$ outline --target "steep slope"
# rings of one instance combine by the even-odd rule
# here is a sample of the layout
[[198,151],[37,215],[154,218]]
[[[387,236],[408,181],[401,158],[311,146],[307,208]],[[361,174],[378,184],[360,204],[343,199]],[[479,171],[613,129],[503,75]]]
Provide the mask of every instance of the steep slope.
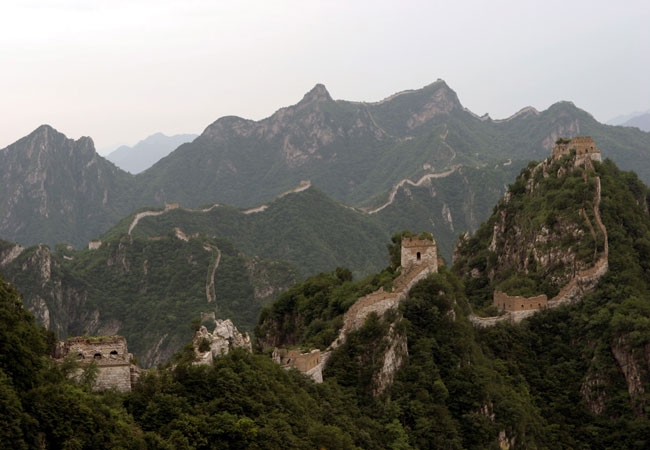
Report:
[[[334,383],[343,387],[364,406],[363,413],[376,417],[381,416],[385,422],[402,424],[407,442],[415,448],[433,445],[442,448],[486,448],[497,444],[499,439],[527,446],[540,446],[547,443],[542,431],[544,422],[533,406],[533,401],[522,385],[512,385],[499,366],[486,357],[482,351],[467,316],[468,307],[462,286],[453,274],[442,268],[440,273],[431,275],[416,285],[397,309],[389,309],[383,314],[370,313],[358,329],[348,332],[344,342],[331,351],[323,373],[326,383]],[[354,284],[343,270],[315,276],[293,287],[262,312],[256,332],[259,347],[276,346],[291,346],[306,349],[317,347],[323,349],[337,336],[344,317],[358,298],[381,286],[388,289],[397,268],[391,267],[373,277]],[[517,416],[507,412],[518,410]]]
[[465,235],[459,241],[454,253],[454,267],[458,274],[468,279],[467,284],[473,303],[480,308],[485,308],[492,304],[492,294],[496,290],[512,295],[533,296],[545,293],[551,299],[577,274],[593,266],[598,260],[606,244],[605,235],[599,227],[596,206],[600,201],[600,180],[594,170],[593,162],[588,158],[579,163],[575,154],[558,157],[550,157],[540,164],[532,162],[509,188],[508,192],[498,204],[489,220],[482,225],[474,236]]
[[75,245],[85,245],[89,236],[108,227],[131,210],[136,203],[129,190],[133,178],[96,154],[91,138],[83,137],[76,141],[69,139],[49,126],[43,125],[24,138],[0,151],[0,236],[23,244],[69,242]]
[[132,147],[125,145],[119,147],[106,156],[106,159],[112,162],[120,168],[133,174],[136,174],[145,170],[164,157],[179,146],[196,138],[196,134],[182,134],[167,136],[162,133],[156,133],[140,141]]
[[5,241],[0,243],[0,271],[22,292],[25,304],[36,316],[38,321],[61,336],[89,334],[121,334],[128,339],[130,348],[145,366],[151,366],[167,359],[191,337],[190,322],[200,316],[205,322],[217,318],[231,318],[240,329],[252,328],[262,306],[276,296],[295,281],[295,271],[285,263],[244,255],[227,241],[196,236],[190,237],[173,233],[150,239],[133,239],[126,234],[104,242],[97,249],[77,251],[62,245],[53,252],[44,244],[26,249]]
[[554,421],[553,435],[566,446],[575,447],[588,443],[591,448],[643,448],[649,444],[648,395],[650,388],[650,354],[648,343],[650,332],[650,275],[648,263],[650,235],[649,191],[634,174],[622,172],[609,160],[595,168],[602,184],[601,216],[609,237],[609,270],[592,293],[572,305],[545,311],[530,318],[525,326],[511,326],[488,328],[481,331],[481,339],[486,349],[493,358],[507,363],[512,377],[524,378],[543,415]]
[[454,271],[462,277],[468,297],[475,312],[497,314],[491,299],[496,289],[526,297],[543,293],[549,296],[566,293],[573,280],[594,272],[605,257],[605,274],[601,270],[586,283],[583,279],[564,304],[549,304],[521,326],[505,325],[480,330],[482,344],[491,357],[508,364],[511,376],[523,377],[544,417],[557,422],[556,437],[572,448],[588,441],[606,447],[642,447],[647,444],[647,409],[650,386],[650,354],[647,342],[650,335],[650,274],[647,260],[650,249],[650,192],[633,173],[621,172],[611,160],[583,165],[577,162],[578,155],[570,154],[560,158],[550,158],[541,164],[533,163],[523,171],[487,222],[472,236],[461,237],[455,255]]

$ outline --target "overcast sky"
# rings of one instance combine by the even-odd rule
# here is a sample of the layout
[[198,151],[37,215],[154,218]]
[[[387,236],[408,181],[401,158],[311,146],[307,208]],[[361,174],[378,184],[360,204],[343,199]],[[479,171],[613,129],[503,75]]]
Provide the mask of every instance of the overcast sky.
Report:
[[558,100],[570,100],[603,122],[619,114],[650,109],[650,1],[574,1],[568,0],[520,1],[305,1],[112,0],[106,1],[80,0],[0,0],[0,149],[46,122],[70,137],[91,136],[102,153],[121,144],[133,144],[152,133],[198,133],[223,114],[261,120],[283,106],[296,103],[315,83],[324,83],[335,100],[377,101],[398,91],[421,87],[441,77],[455,90],[464,105],[480,115],[488,111],[493,118],[505,118],[528,104],[542,110]]

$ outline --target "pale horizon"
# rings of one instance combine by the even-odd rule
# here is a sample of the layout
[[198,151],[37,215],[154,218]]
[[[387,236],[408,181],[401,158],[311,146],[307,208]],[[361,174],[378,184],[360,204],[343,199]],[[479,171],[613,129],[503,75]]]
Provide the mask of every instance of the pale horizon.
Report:
[[91,136],[102,155],[121,145],[132,145],[158,131],[168,135],[200,132],[217,118],[231,114],[258,121],[282,107],[294,104],[317,83],[323,83],[334,99],[375,102],[402,90],[419,89],[441,77],[458,95],[462,104],[478,115],[488,113],[494,119],[506,118],[528,105],[542,111],[558,101],[571,101],[601,121],[650,108],[650,27],[650,4],[640,1],[628,1],[625,8],[604,1],[547,2],[475,1],[450,4],[443,2],[277,2],[247,1],[232,3],[202,1],[91,1],[69,0],[4,2],[0,31],[0,55],[5,63],[0,74],[0,95],[3,121],[0,125],[0,149],[47,123],[72,138]]

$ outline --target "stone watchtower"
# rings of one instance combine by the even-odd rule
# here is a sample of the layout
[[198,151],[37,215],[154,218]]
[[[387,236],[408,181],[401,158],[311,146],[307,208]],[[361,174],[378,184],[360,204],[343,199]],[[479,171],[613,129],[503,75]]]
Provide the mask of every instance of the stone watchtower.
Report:
[[570,154],[571,150],[575,150],[577,159],[582,159],[589,158],[596,161],[601,161],[601,153],[592,138],[588,136],[578,136],[570,139],[564,138],[558,139],[552,151],[552,156],[555,158]]
[[437,272],[438,268],[438,261],[437,246],[435,240],[412,238],[403,238],[401,242],[401,266],[407,271],[418,266],[428,266],[433,272]]
[[98,336],[96,337],[75,337],[63,342],[59,342],[54,351],[54,359],[60,362],[70,355],[79,363],[80,367],[72,376],[77,378],[86,366],[93,362],[98,366],[97,378],[93,390],[102,390],[113,388],[120,392],[129,392],[140,374],[140,369],[131,363],[132,355],[128,352],[126,340],[123,336]]

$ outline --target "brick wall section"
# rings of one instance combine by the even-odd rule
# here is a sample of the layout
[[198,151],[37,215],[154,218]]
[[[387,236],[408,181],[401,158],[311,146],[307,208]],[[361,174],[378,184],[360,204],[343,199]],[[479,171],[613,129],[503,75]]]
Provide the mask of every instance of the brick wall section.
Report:
[[582,297],[587,292],[595,288],[601,276],[607,272],[608,268],[608,237],[606,228],[602,222],[599,210],[601,195],[601,187],[600,178],[596,177],[596,201],[594,207],[594,216],[598,227],[604,235],[604,242],[603,251],[600,257],[593,267],[583,271],[579,271],[573,279],[558,292],[560,293],[547,302],[549,307],[556,307],[563,303],[570,302]]
[[544,294],[533,297],[512,296],[500,291],[494,291],[493,298],[493,305],[502,310],[509,311],[536,310],[547,306],[547,296]]
[[[322,359],[320,350],[316,349],[310,352],[302,353],[298,350],[292,349],[291,350],[285,349],[275,349],[273,353],[272,358],[275,362],[285,367],[286,368],[293,367],[304,373],[310,372],[320,364]],[[321,376],[321,382],[322,380],[322,374]]]

